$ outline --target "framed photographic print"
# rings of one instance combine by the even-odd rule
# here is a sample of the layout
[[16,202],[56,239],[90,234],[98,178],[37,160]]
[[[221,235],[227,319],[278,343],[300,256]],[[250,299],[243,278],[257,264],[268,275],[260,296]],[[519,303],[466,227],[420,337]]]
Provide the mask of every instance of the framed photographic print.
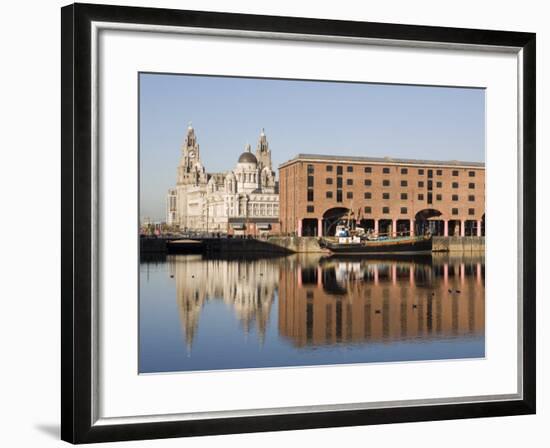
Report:
[[77,443],[528,414],[535,412],[535,34],[527,33],[96,5],[76,4],[62,8],[62,439]]

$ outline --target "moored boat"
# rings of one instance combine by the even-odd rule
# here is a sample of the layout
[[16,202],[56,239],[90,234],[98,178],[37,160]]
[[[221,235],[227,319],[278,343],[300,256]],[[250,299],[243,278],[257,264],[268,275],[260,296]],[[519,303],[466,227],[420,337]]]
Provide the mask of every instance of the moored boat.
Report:
[[432,240],[431,235],[425,235],[423,236],[408,236],[371,240],[351,237],[327,238],[322,239],[321,244],[335,254],[374,254],[397,253],[424,253],[431,252],[432,248]]

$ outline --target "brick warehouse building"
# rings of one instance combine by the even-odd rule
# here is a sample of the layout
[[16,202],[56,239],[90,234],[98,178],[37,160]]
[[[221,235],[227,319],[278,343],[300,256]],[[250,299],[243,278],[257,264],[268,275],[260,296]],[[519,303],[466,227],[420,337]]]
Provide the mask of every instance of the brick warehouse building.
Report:
[[429,229],[434,235],[449,236],[485,236],[485,167],[483,162],[440,161],[382,158],[331,156],[300,154],[280,166],[280,217],[282,233],[301,236],[333,236],[338,220],[350,216],[357,224],[381,234],[420,234]]

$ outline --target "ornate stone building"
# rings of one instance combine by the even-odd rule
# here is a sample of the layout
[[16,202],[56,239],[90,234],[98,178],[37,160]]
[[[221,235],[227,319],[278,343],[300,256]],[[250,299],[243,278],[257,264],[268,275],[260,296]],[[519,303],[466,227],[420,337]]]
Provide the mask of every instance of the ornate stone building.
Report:
[[234,169],[223,173],[207,173],[200,160],[200,149],[194,129],[190,124],[182,149],[182,155],[177,171],[177,186],[169,190],[167,198],[167,224],[179,227],[182,231],[214,232],[257,236],[279,231],[279,198],[275,172],[272,167],[271,151],[263,128],[254,155],[249,144],[240,156]]

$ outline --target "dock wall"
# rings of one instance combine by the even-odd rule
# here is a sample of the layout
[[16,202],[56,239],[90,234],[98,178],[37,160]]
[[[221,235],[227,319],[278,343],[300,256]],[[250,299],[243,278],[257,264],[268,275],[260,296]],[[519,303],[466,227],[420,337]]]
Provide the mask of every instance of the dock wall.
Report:
[[140,238],[140,253],[148,254],[157,253],[167,253],[167,240],[162,238]]
[[325,253],[328,251],[320,247],[318,237],[274,237],[269,237],[267,241],[272,244],[279,246],[291,252],[298,253]]
[[232,254],[237,253],[246,253],[271,255],[284,254],[291,254],[293,251],[281,244],[277,244],[268,239],[267,240],[261,239],[235,238],[222,238],[218,239],[204,240],[204,245],[206,253],[228,253]]
[[[210,239],[203,239],[204,251],[218,253],[229,253],[242,252],[260,254],[317,253],[327,253],[326,249],[321,248],[317,237],[281,237],[273,236],[266,239],[256,239],[232,238]],[[449,252],[460,253],[485,252],[485,237],[433,237],[433,252]],[[140,243],[140,252],[144,254],[167,253],[167,240],[160,238],[141,238]]]
[[432,252],[485,252],[485,237],[470,236],[462,237],[433,237],[433,243]]

